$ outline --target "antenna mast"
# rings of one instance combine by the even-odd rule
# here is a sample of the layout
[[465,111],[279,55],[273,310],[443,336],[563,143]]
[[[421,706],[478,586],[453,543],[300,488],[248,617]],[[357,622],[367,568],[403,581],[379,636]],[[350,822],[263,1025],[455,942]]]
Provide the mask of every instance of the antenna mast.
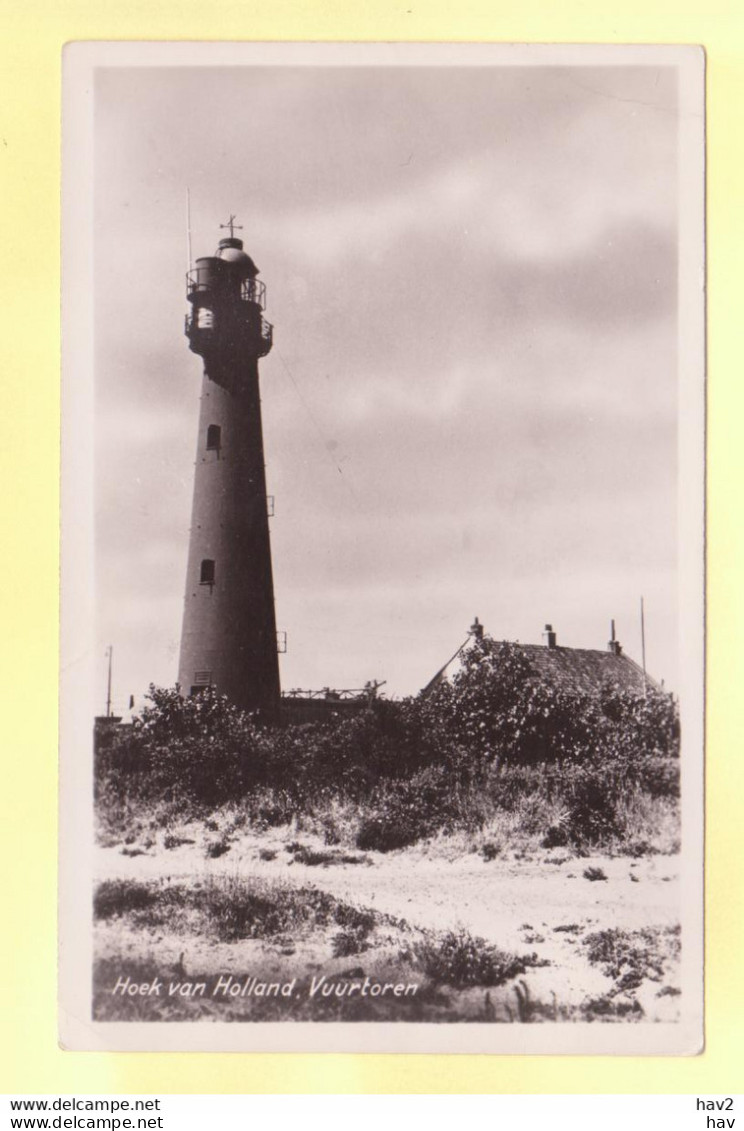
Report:
[[110,718],[112,714],[111,707],[112,672],[112,660],[113,646],[109,644],[108,651],[108,671],[107,692],[106,717]]
[[644,697],[645,699],[647,688],[646,663],[645,636],[645,626],[644,603],[644,599],[641,595],[640,602],[641,636],[642,652],[643,683],[644,691]]
[[187,274],[190,272],[192,263],[191,238],[190,202],[190,190],[187,185],[186,192],[186,211],[187,243]]

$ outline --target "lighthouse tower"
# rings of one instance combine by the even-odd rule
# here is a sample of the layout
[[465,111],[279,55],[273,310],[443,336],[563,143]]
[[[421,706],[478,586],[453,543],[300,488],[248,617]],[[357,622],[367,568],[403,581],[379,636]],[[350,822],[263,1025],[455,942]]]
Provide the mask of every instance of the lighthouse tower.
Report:
[[272,327],[261,314],[265,306],[265,287],[257,278],[258,270],[236,236],[233,216],[225,226],[230,236],[220,240],[215,256],[198,258],[188,276],[186,331],[191,350],[203,357],[204,364],[184,613],[178,679],[183,694],[195,694],[210,684],[242,710],[258,711],[264,719],[277,716],[280,690],[259,387],[258,360],[272,349]]

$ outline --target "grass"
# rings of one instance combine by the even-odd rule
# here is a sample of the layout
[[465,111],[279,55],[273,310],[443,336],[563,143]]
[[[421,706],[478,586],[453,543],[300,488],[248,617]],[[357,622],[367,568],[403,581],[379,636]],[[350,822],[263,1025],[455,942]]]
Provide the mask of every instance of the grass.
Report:
[[99,884],[94,894],[93,911],[95,920],[107,920],[116,916],[125,916],[150,910],[157,902],[158,894],[153,886],[128,880],[114,879]]
[[644,1010],[638,1001],[633,998],[619,1000],[610,994],[588,999],[581,1007],[581,1019],[588,1021],[641,1021],[644,1015]]
[[202,935],[215,941],[230,943],[245,939],[271,939],[287,935],[295,937],[335,925],[363,942],[378,924],[402,926],[394,917],[357,906],[318,889],[254,877],[216,876],[191,883],[142,882],[120,879],[105,880],[97,886],[94,901],[94,918],[100,922],[127,918],[137,929],[150,930],[168,929],[176,932]]
[[[95,892],[94,913],[98,923],[115,927],[107,937],[118,942],[124,930],[138,941],[133,957],[131,942],[121,957],[98,957],[95,975],[94,1015],[100,1020],[279,1020],[311,1018],[322,1020],[402,1020],[473,1021],[483,1019],[477,992],[485,987],[503,987],[538,961],[535,955],[512,954],[466,932],[420,931],[393,917],[337,898],[321,890],[253,877],[216,876],[196,884],[107,880]],[[290,1002],[264,1001],[157,1000],[112,996],[112,987],[122,975],[143,983],[155,977],[188,977],[190,983],[215,977],[195,973],[201,959],[188,960],[188,976],[183,972],[183,957],[164,968],[146,949],[161,946],[164,933],[183,937],[183,950],[189,953],[189,938],[229,945],[251,940],[262,945],[250,952],[250,974],[272,980],[297,976],[305,990]],[[320,969],[331,980],[371,977],[380,981],[413,983],[419,988],[412,998],[339,1001],[306,992],[311,979]],[[171,956],[182,945],[170,942]],[[338,965],[351,957],[358,965]],[[503,1008],[498,1020],[509,1020]]]
[[310,866],[338,864],[361,864],[369,862],[369,858],[365,855],[351,853],[336,849],[314,849],[304,844],[296,843],[288,847],[288,851],[292,852],[294,862]]
[[187,837],[176,835],[168,832],[163,839],[163,847],[167,850],[172,850],[180,847],[186,844],[191,844],[195,843],[194,838]]
[[[590,822],[583,834],[550,774],[538,767],[513,767],[503,778],[497,775],[491,785],[461,785],[450,791],[445,789],[425,800],[417,799],[416,789],[406,787],[411,800],[396,800],[396,790],[406,785],[392,782],[374,794],[350,796],[341,788],[308,789],[301,798],[291,798],[287,790],[263,786],[216,808],[182,799],[166,801],[143,793],[138,796],[102,783],[97,793],[98,843],[111,846],[124,842],[128,851],[143,851],[156,842],[174,848],[198,836],[199,825],[206,833],[205,851],[211,843],[231,843],[242,828],[255,834],[286,827],[294,838],[300,862],[312,865],[362,862],[367,851],[392,852],[418,845],[436,847],[438,851],[479,854],[486,862],[516,854],[544,857],[544,848],[565,848],[571,855],[600,851],[606,855],[638,857],[679,851],[679,806],[676,797],[652,796],[634,787],[615,799],[613,823]],[[305,833],[318,838],[329,853],[335,848],[343,856],[323,855],[323,848],[307,848],[296,835]]]
[[628,993],[636,990],[647,980],[659,982],[665,978],[669,970],[677,961],[680,951],[680,927],[648,928],[632,931],[614,928],[592,933],[584,938],[583,943],[589,963],[600,967],[607,976],[613,979],[613,994]]
[[352,927],[361,920],[367,924],[366,913],[315,888],[297,887],[256,878],[217,876],[202,882],[168,884],[139,882],[130,880],[109,880],[99,884],[94,901],[94,915],[98,921],[127,916],[137,928],[154,930],[166,928],[176,932],[200,934],[219,942],[233,942],[243,939],[266,939],[288,934],[295,935],[334,923],[342,927]]
[[[109,952],[96,962],[95,1016],[101,1020],[371,1020],[482,1021],[531,1023],[557,1021],[633,1022],[644,1018],[643,1007],[636,994],[648,982],[655,983],[657,997],[677,997],[679,990],[669,981],[679,954],[679,929],[597,930],[581,939],[581,925],[570,921],[553,928],[570,936],[578,955],[601,970],[612,982],[607,992],[570,1005],[551,995],[542,1000],[524,977],[532,967],[550,965],[533,953],[511,953],[465,930],[437,931],[410,927],[403,921],[312,887],[258,877],[218,875],[199,881],[140,881],[113,879],[100,883],[95,893],[94,914],[98,924],[114,928],[100,936]],[[187,954],[188,979],[207,978],[196,974],[214,944],[241,946],[233,952],[222,951],[219,961],[266,979],[296,977],[307,986],[319,970],[332,979],[376,976],[383,981],[415,981],[420,993],[404,1005],[382,1000],[371,1003],[310,998],[307,989],[289,1004],[275,1001],[155,1001],[151,999],[112,998],[111,987],[121,974],[146,982],[146,969],[163,978],[162,952],[170,956],[165,968],[184,978],[182,958],[174,962],[179,950]],[[127,941],[117,958],[110,954],[111,945],[118,949]]]
[[351,927],[339,931],[332,939],[332,950],[334,957],[345,957],[358,954],[369,948],[369,928],[359,927],[355,928]]

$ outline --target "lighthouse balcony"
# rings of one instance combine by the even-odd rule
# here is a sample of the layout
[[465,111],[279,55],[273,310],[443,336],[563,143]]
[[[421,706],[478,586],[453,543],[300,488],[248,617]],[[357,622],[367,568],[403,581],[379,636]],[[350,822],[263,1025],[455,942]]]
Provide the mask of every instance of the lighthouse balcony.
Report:
[[263,310],[266,308],[266,287],[264,283],[256,278],[249,278],[242,281],[241,286],[241,298],[243,301],[255,303]]
[[[216,332],[214,314],[208,307],[198,307],[186,313],[184,326],[185,334],[189,338],[192,350],[197,353],[203,354],[206,349],[213,348],[219,341],[219,336]],[[273,325],[261,316],[257,323],[250,323],[246,335],[240,339],[253,355],[259,358],[265,357],[271,350],[273,343]]]
[[[206,270],[201,265],[186,273],[187,295],[190,302],[198,301],[199,296],[203,296],[209,293],[222,293],[223,279],[212,272]],[[241,281],[239,295],[241,301],[257,304],[262,311],[266,306],[266,287],[264,283],[256,278],[251,277]]]

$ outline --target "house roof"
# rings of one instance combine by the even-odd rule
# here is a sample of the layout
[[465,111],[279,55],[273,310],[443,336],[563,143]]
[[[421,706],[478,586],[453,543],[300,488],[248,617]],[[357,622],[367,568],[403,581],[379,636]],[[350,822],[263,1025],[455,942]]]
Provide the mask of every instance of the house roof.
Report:
[[[595,695],[602,686],[615,686],[619,691],[644,694],[644,676],[642,668],[626,655],[609,651],[516,643],[511,645],[525,657],[538,678],[563,690]],[[645,679],[648,686],[658,687],[652,678],[646,675]]]
[[[528,661],[533,677],[562,690],[585,694],[597,694],[602,687],[611,686],[622,692],[644,694],[644,674],[642,668],[633,660],[621,652],[606,650],[573,648],[502,641],[493,641],[495,648],[505,645],[521,654]],[[442,679],[450,678],[461,668],[463,654],[470,643],[469,639],[426,686],[423,693],[428,693]],[[659,685],[652,677],[645,675],[645,686],[659,689]]]

